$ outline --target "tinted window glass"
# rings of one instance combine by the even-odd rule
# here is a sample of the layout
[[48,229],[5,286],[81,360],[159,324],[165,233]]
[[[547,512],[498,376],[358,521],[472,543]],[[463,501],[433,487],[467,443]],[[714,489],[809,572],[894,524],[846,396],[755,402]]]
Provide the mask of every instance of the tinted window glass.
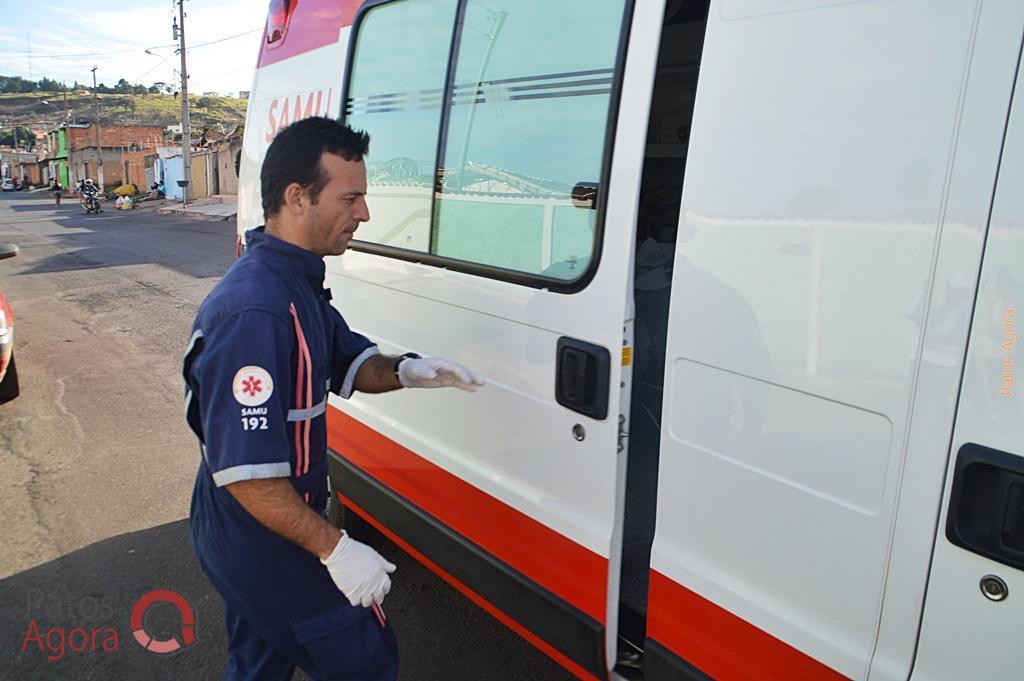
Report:
[[570,193],[578,182],[600,182],[611,94],[624,6],[623,0],[492,0],[485,3],[469,2],[460,38],[445,146],[442,153],[443,180],[436,198],[432,251],[440,255],[561,279],[577,279],[586,268],[593,251],[597,211],[573,206]]
[[[359,240],[424,252],[443,257],[566,281],[578,279],[587,269],[594,251],[597,211],[572,204],[572,188],[580,183],[600,183],[612,92],[625,0],[492,0],[467,2],[457,43],[453,79],[446,96],[445,83],[457,6],[456,0],[399,0],[370,10],[360,24],[350,80],[347,122],[371,133],[371,151],[367,163],[371,220],[359,230]],[[445,140],[437,157],[439,135]]]
[[360,240],[427,252],[429,247],[431,205],[443,93],[457,5],[456,0],[402,0],[382,5],[369,11],[360,24],[350,77],[346,122],[354,128],[366,130],[371,135],[370,153],[367,158],[368,191],[367,200],[372,220],[360,227],[358,234]]

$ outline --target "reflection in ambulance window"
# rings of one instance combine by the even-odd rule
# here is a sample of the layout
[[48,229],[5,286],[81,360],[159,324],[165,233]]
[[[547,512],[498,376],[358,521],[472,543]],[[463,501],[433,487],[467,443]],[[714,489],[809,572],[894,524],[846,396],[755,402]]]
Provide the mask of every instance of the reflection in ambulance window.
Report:
[[[572,205],[572,187],[581,182],[598,183],[601,179],[612,91],[625,0],[573,0],[554,4],[533,0],[496,0],[485,5],[469,2],[458,41],[450,97],[443,96],[455,3],[409,0],[384,5],[369,12],[358,30],[346,122],[371,134],[371,154],[367,161],[371,221],[360,230],[360,239],[569,282],[584,276],[593,256],[598,211]],[[446,103],[447,119],[441,124],[442,103]],[[442,127],[444,142],[436,159]]]

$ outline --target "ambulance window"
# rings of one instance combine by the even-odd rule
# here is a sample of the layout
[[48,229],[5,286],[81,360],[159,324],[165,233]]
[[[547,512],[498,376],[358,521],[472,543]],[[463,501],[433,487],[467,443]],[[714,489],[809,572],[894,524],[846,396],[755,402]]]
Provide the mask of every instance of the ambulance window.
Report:
[[349,81],[345,122],[355,128],[365,130],[371,135],[370,152],[366,159],[368,187],[367,200],[372,219],[360,227],[358,236],[361,241],[424,252],[428,252],[434,176],[444,88],[457,4],[454,0],[402,0],[380,5],[369,10],[359,23]]
[[607,171],[605,155],[624,15],[629,0],[395,0],[372,6],[358,19],[346,100],[346,123],[371,133],[367,162],[370,221],[361,226],[354,248],[522,283],[568,290],[588,273],[600,235],[598,201],[573,201],[600,185]]
[[593,253],[597,228],[597,210],[573,205],[573,188],[580,183],[598,184],[601,180],[612,90],[625,0],[490,0],[486,3],[468,2],[457,51],[450,110],[439,166],[443,168],[435,200],[431,249],[437,255],[564,281],[578,279],[585,273]]

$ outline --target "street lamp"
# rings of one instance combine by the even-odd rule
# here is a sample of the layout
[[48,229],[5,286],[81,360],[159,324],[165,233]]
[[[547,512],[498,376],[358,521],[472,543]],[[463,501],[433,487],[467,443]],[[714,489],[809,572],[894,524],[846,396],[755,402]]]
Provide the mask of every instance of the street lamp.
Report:
[[148,47],[143,51],[148,55],[156,57],[160,59],[171,69],[172,73],[172,83],[176,78],[176,70],[174,66],[163,56],[151,51]]
[[[64,114],[64,120],[66,124],[69,120],[70,122],[71,111],[67,109],[66,104],[63,110]],[[62,109],[52,102],[45,100],[41,100],[41,103],[52,106],[59,111]]]

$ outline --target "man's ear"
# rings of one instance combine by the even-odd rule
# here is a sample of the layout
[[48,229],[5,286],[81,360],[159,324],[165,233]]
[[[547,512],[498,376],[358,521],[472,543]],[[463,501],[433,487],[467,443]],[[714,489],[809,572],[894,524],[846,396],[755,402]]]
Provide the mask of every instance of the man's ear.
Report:
[[285,189],[283,193],[283,202],[291,211],[297,214],[302,214],[305,210],[309,202],[306,190],[299,183],[291,183]]

